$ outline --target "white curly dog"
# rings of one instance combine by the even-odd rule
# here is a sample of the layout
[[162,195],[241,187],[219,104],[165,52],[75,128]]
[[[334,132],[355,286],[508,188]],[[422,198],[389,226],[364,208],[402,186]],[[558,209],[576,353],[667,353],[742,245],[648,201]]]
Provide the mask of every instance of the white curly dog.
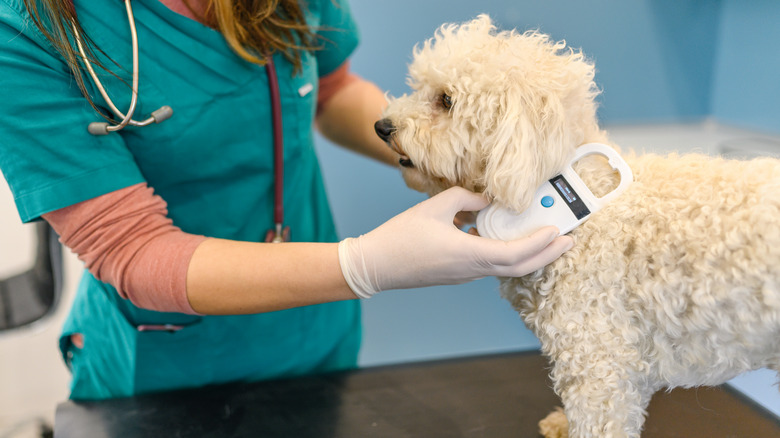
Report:
[[[639,437],[650,398],[659,389],[720,384],[746,371],[766,367],[780,372],[780,161],[767,158],[739,161],[696,155],[624,155],[636,178],[627,191],[572,232],[576,246],[546,268],[519,279],[501,278],[501,291],[541,341],[543,353],[552,361],[551,378],[565,408],[540,421],[540,432],[547,437]],[[488,16],[483,15],[468,23],[443,25],[432,38],[416,48],[409,72],[412,93],[392,100],[375,129],[401,156],[400,165],[408,186],[432,195],[452,186],[463,186],[519,213],[528,207],[537,187],[562,171],[578,145],[595,142],[613,145],[597,122],[593,65],[580,53],[537,32],[497,31]],[[617,184],[617,177],[605,161],[589,157],[578,162],[577,171],[599,197]]]

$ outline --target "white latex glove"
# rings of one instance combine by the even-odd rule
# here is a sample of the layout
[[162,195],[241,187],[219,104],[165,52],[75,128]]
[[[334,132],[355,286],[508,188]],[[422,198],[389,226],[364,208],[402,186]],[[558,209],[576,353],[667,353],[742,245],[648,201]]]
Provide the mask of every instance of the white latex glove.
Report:
[[463,232],[453,224],[453,217],[460,211],[478,211],[490,204],[483,196],[455,186],[409,209],[368,233],[357,238],[344,239],[339,245],[339,259],[342,271],[350,288],[361,298],[368,298],[382,290],[414,288],[438,285],[460,284],[488,276],[519,277],[540,269],[554,260],[571,247],[574,241],[568,236],[558,237],[558,228],[546,227],[527,237],[507,242],[481,237]]

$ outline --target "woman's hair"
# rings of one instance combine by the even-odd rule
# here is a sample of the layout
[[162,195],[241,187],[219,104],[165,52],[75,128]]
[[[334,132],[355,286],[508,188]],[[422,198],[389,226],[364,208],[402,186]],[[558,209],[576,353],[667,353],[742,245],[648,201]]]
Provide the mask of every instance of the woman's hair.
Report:
[[[207,7],[201,15],[190,4],[190,0],[184,0],[185,4],[205,23],[221,32],[232,49],[242,58],[255,64],[264,65],[266,56],[278,51],[293,63],[295,73],[302,69],[302,52],[318,49],[315,45],[316,36],[306,22],[304,12],[298,0],[207,0]],[[95,106],[86,90],[82,70],[81,56],[74,47],[75,37],[73,33],[74,25],[84,42],[86,55],[92,63],[103,69],[108,70],[95,58],[95,51],[102,52],[85,33],[79,24],[72,0],[23,0],[35,25],[66,61],[79,87],[93,106]]]
[[[301,70],[301,51],[315,50],[315,36],[307,24],[299,0],[209,0],[207,9],[203,18],[204,22],[220,31],[234,51],[245,60],[262,65],[265,63],[263,54],[280,51],[294,64],[296,72]],[[188,7],[190,1],[184,0]]]

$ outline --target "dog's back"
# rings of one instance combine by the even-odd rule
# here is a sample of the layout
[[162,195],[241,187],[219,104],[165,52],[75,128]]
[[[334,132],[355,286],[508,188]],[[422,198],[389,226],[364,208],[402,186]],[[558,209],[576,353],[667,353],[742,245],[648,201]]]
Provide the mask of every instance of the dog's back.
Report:
[[669,156],[645,155],[627,158],[636,178],[629,190],[572,233],[576,247],[543,271],[520,279],[503,281],[502,292],[523,314],[528,325],[537,333],[549,355],[579,344],[578,349],[625,351],[627,361],[649,373],[662,386],[685,386],[720,383],[743,371],[761,367],[780,368],[780,160],[768,159],[745,161],[726,160],[699,155]]

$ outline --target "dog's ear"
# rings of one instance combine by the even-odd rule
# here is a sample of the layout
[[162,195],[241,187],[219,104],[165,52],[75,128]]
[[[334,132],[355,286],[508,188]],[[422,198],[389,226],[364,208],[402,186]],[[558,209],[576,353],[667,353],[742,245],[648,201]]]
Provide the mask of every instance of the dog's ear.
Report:
[[560,172],[568,162],[575,148],[567,134],[565,112],[559,97],[554,94],[543,95],[525,90],[506,90],[495,116],[494,130],[483,145],[483,159],[485,167],[485,194],[498,203],[518,212],[525,210],[533,200],[533,196],[540,185]]
[[524,34],[506,33],[499,35],[513,51],[506,58],[513,68],[505,69],[504,85],[497,88],[492,99],[495,103],[490,132],[482,146],[486,194],[497,202],[519,212],[528,208],[539,186],[562,171],[579,145],[592,141],[603,141],[596,116],[595,98],[599,92],[594,82],[594,67],[581,52],[568,49],[564,41],[552,42],[548,36],[535,32],[528,32]]

